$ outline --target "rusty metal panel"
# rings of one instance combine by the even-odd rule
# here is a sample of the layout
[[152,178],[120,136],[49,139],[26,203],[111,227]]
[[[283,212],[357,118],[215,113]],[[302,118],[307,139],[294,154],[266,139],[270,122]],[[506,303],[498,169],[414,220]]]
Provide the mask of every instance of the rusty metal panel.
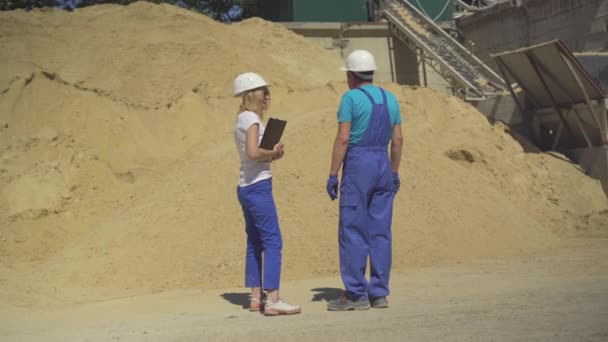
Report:
[[[517,83],[525,95],[526,103],[517,102],[522,113],[528,114],[528,123],[532,129],[535,141],[543,150],[556,149],[560,150],[608,145],[608,129],[604,123],[608,119],[605,105],[606,97],[604,92],[561,41],[555,40],[549,42],[500,54],[492,55],[508,84]],[[515,100],[515,90],[510,86],[510,91]]]
[[[586,102],[584,92],[579,86],[576,79],[570,71],[567,62],[569,61],[582,83],[584,90],[591,100],[602,101],[605,97],[604,93],[577,60],[559,40],[556,40],[534,46],[498,54],[492,56],[504,67],[511,78],[510,81],[516,81],[533,102],[532,107],[536,109],[546,108],[555,106],[550,97],[553,96],[558,106],[567,108],[576,103],[582,103]],[[550,95],[543,84],[543,80],[551,93]]]

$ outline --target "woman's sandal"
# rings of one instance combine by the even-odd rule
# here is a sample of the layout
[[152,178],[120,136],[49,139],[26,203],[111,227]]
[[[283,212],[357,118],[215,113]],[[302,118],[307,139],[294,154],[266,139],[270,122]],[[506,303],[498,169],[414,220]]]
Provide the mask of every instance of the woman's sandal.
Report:
[[261,300],[252,296],[250,296],[250,302],[249,311],[256,312],[263,311],[265,302],[266,302],[266,296],[267,295],[263,294]]

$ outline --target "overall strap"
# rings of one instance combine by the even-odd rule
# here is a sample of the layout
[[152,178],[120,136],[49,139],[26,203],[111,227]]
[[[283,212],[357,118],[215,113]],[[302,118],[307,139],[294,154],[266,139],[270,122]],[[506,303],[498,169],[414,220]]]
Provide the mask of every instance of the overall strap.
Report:
[[372,104],[373,105],[375,105],[376,104],[372,97],[365,89],[361,88],[355,88],[361,91],[368,97]]
[[382,94],[383,101],[383,105],[384,104],[388,105],[387,101],[386,94],[383,88],[379,88]]

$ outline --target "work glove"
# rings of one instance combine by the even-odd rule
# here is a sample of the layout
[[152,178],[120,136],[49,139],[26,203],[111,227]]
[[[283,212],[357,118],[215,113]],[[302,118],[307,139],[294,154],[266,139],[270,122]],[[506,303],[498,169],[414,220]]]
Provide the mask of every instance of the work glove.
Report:
[[400,180],[399,176],[397,172],[393,172],[392,174],[393,178],[393,181],[395,193],[399,191],[400,187]]
[[337,176],[333,175],[330,175],[327,182],[326,189],[329,196],[332,201],[336,199],[338,196],[338,188],[339,182]]

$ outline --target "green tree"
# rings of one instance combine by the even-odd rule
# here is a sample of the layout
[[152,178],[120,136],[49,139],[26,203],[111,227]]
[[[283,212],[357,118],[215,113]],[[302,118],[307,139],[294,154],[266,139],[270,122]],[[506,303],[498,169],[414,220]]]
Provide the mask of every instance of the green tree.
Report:
[[[167,3],[186,8],[190,10],[205,14],[217,20],[222,20],[235,4],[233,0],[145,0],[154,3]],[[139,0],[82,0],[77,5],[78,8],[99,4],[114,4],[127,5]]]
[[[209,16],[220,21],[224,21],[238,19],[242,16],[243,11],[234,11],[235,0],[145,0],[154,3],[168,3],[189,9]],[[68,10],[72,10],[74,5],[79,8],[100,4],[112,4],[127,5],[140,0],[0,0],[0,10],[4,10],[23,9],[30,10],[34,8],[49,7],[60,7]],[[234,17],[234,13],[237,13],[237,18]]]
[[51,7],[56,7],[60,5],[59,0],[0,0],[0,10],[7,11],[5,10],[23,9],[30,10],[34,8]]
[[[82,0],[77,3],[76,7],[79,8],[95,5],[100,4],[110,4],[127,5],[140,0]],[[175,4],[175,1],[171,0],[144,0],[146,1],[159,4],[160,3],[166,3]]]
[[205,14],[215,19],[221,21],[224,15],[231,9],[235,2],[231,0],[182,0],[183,7]]

